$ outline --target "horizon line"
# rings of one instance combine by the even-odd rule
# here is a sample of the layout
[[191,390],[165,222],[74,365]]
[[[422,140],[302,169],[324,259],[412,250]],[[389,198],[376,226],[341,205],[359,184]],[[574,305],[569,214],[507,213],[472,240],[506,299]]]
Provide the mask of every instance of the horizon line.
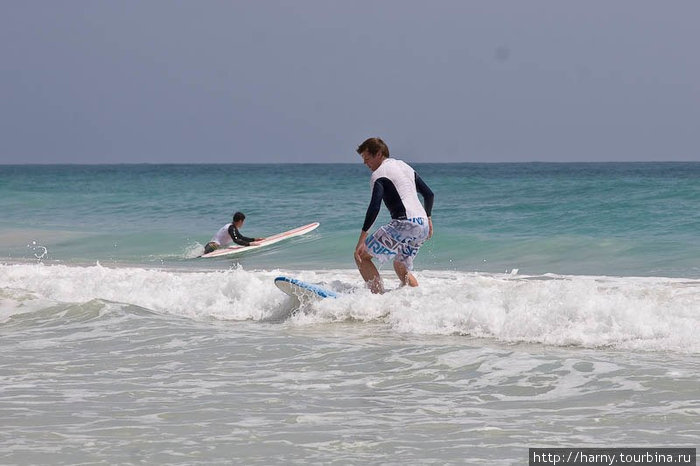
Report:
[[[103,162],[92,163],[88,162],[44,162],[12,163],[0,162],[0,166],[109,166],[132,165],[251,165],[361,165],[361,162],[321,162],[316,161],[312,162]],[[641,161],[623,161],[619,160],[603,161],[541,161],[537,160],[527,161],[484,161],[434,162],[413,161],[404,159],[407,163],[420,164],[449,165],[452,164],[493,164],[585,164],[656,164],[667,163],[671,164],[692,163],[700,163],[700,161],[692,160],[677,160],[663,161],[659,160]]]

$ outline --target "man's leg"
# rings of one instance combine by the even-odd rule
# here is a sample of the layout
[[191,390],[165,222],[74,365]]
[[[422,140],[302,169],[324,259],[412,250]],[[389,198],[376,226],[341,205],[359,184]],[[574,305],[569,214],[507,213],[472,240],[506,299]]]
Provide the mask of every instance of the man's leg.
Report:
[[363,279],[364,279],[372,293],[378,294],[384,293],[383,283],[380,275],[376,267],[372,261],[372,256],[366,252],[361,255],[361,259],[359,262],[356,258],[356,263]]
[[400,281],[402,286],[404,286],[407,284],[412,287],[418,287],[418,282],[414,275],[410,272],[404,264],[398,261],[394,261],[393,263],[395,271]]
[[215,242],[210,242],[206,244],[204,250],[204,254],[206,254],[218,249],[219,248],[219,244]]

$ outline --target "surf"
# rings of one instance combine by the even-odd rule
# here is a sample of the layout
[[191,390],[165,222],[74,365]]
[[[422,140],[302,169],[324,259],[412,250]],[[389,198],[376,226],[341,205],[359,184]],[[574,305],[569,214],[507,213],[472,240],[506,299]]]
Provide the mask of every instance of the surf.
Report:
[[[380,324],[399,334],[448,335],[491,339],[507,343],[525,343],[593,348],[600,347],[691,353],[700,353],[700,343],[696,337],[700,327],[697,305],[700,300],[700,280],[657,277],[614,277],[596,276],[492,274],[445,271],[418,271],[422,286],[415,288],[398,288],[396,280],[387,274],[384,282],[394,290],[384,295],[371,295],[355,270],[248,270],[238,267],[215,271],[93,266],[82,267],[38,264],[0,264],[0,323],[6,322],[14,315],[37,312],[60,305],[79,305],[96,300],[135,306],[160,315],[198,320],[278,322],[294,326],[334,324],[346,322]],[[337,298],[296,304],[293,299],[275,287],[274,279],[281,275],[290,275],[338,293]]]

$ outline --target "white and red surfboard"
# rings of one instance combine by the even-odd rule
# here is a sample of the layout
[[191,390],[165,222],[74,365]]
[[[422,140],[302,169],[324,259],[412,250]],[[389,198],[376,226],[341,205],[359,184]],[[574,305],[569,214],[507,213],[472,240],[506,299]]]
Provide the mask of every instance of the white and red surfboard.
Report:
[[235,244],[222,248],[216,250],[201,256],[203,258],[212,258],[232,255],[247,251],[251,251],[271,245],[287,239],[306,234],[316,229],[321,223],[315,222],[267,237],[256,245],[252,246],[243,246]]

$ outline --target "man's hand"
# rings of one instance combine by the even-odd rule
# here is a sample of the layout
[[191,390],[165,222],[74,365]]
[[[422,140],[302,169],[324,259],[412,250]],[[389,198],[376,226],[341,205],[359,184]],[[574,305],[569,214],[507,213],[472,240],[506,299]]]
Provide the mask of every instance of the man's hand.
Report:
[[356,247],[354,255],[356,261],[359,265],[362,261],[362,257],[366,251],[367,249],[365,245],[361,244]]
[[358,240],[354,254],[355,260],[358,265],[362,262],[362,256],[367,252],[367,248],[365,244],[365,240],[367,236],[367,231],[362,231]]

